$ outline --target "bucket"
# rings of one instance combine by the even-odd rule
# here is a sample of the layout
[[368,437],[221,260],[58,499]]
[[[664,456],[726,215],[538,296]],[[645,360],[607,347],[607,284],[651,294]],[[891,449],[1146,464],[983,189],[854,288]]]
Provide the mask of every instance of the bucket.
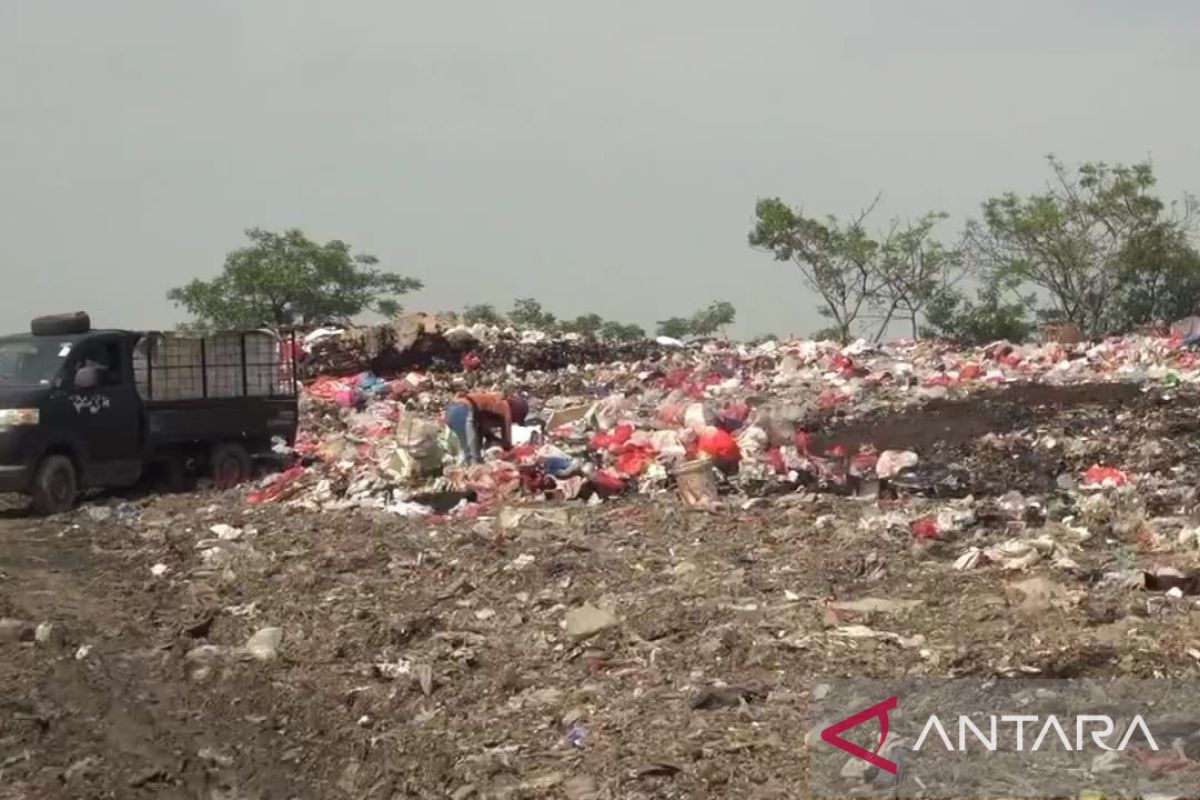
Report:
[[711,463],[706,460],[697,460],[685,463],[675,470],[674,474],[676,479],[679,496],[686,505],[693,506],[707,505],[716,501],[718,496],[718,485]]

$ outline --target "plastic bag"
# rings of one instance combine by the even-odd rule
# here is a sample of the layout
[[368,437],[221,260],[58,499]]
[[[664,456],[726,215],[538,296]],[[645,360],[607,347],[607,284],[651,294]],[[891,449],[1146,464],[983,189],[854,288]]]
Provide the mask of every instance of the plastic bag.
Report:
[[729,432],[714,426],[708,426],[700,435],[698,447],[699,451],[709,456],[715,461],[729,463],[738,463],[741,457],[740,449],[736,441]]
[[634,432],[633,424],[628,423],[620,423],[613,433],[598,433],[592,437],[589,446],[593,449],[600,450],[618,447],[626,443],[632,436]]
[[716,416],[712,409],[702,403],[692,403],[685,408],[684,415],[684,425],[699,433],[705,429],[714,425],[716,421]]
[[396,445],[410,456],[413,462],[411,474],[416,475],[436,474],[442,468],[445,451],[442,445],[444,426],[434,421],[417,417],[410,417],[398,423],[395,440]]

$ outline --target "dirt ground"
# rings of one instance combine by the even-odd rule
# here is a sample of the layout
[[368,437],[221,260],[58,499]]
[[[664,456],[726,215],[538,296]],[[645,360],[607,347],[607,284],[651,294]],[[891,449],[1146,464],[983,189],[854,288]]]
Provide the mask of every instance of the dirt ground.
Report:
[[[98,797],[235,798],[783,798],[804,796],[808,689],[821,677],[890,676],[1197,677],[1198,610],[1191,598],[1175,601],[1119,579],[1154,564],[1195,567],[1200,551],[1155,544],[1154,532],[1194,523],[1200,447],[1193,395],[1161,396],[1124,386],[1065,390],[1032,388],[834,425],[828,441],[914,447],[926,463],[969,473],[972,498],[863,499],[808,492],[750,501],[733,496],[723,510],[685,510],[668,497],[583,505],[511,507],[492,517],[431,523],[355,512],[315,514],[281,507],[244,505],[237,493],[98,500],[67,516],[36,521],[14,507],[0,512],[0,616],[29,623],[0,631],[0,798]],[[955,568],[962,552],[1018,537],[1063,536],[1072,517],[1087,518],[1092,537],[1072,543],[1073,568],[1043,562],[1018,571]],[[1062,479],[1104,462],[1143,476],[1136,489],[1117,494],[1101,515]],[[966,507],[974,513],[961,528],[926,542],[894,519]],[[261,661],[241,648],[255,632],[271,625],[283,630],[276,657]],[[1038,577],[1054,590],[1037,609],[1012,594],[1012,585]],[[1011,489],[1039,500],[1013,512]]]

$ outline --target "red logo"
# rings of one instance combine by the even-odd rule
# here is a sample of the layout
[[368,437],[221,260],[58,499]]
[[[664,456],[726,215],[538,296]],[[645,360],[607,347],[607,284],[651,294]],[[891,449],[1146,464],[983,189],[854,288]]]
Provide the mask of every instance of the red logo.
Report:
[[[889,730],[889,711],[897,707],[898,697],[891,698],[855,714],[822,730],[820,739],[893,775],[897,775],[897,764],[877,754],[886,740]],[[879,742],[873,753],[844,739],[839,735],[846,731],[874,718],[879,718],[881,733]]]

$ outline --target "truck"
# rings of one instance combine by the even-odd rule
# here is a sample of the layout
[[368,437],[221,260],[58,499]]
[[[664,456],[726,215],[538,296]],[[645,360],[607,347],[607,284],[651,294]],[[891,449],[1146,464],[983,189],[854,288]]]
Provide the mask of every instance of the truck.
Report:
[[36,317],[27,332],[0,337],[0,493],[27,494],[35,514],[46,515],[69,511],[85,489],[131,487],[156,470],[177,480],[190,472],[210,476],[219,487],[228,487],[251,477],[255,460],[269,459],[296,442],[298,416],[295,338],[267,330],[240,330],[189,336],[153,331],[94,329],[86,312]]

